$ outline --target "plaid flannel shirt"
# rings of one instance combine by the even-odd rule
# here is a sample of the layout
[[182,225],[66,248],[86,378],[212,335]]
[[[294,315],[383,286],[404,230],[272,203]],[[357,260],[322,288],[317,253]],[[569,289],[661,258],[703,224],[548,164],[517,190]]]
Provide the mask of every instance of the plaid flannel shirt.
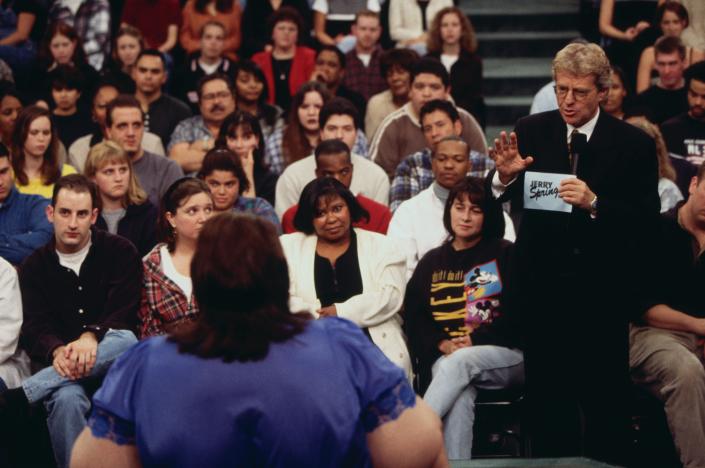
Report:
[[358,56],[354,49],[350,51],[346,54],[346,64],[343,85],[348,88],[361,94],[368,101],[372,96],[387,89],[387,85],[386,80],[382,77],[380,69],[380,56],[382,49],[378,45],[371,55],[369,65],[365,66]]
[[207,127],[201,115],[197,115],[183,120],[177,125],[172,134],[167,149],[167,154],[175,144],[186,142],[188,143],[192,143],[199,140],[210,140],[214,138],[210,131]]
[[98,71],[102,69],[110,52],[111,26],[110,6],[108,0],[84,0],[74,15],[70,8],[60,0],[51,7],[49,15],[52,22],[61,21],[74,27],[78,35],[83,41],[83,47],[88,63]]
[[160,251],[164,243],[156,245],[143,261],[143,269],[144,273],[141,303],[139,312],[140,328],[140,338],[165,334],[167,325],[183,320],[195,318],[199,312],[198,306],[193,295],[190,301],[178,286],[165,275],[161,265],[162,261]]
[[[401,163],[397,166],[390,190],[390,211],[395,211],[403,201],[411,198],[431,185],[435,178],[432,169],[430,149],[426,148],[403,159]],[[494,166],[494,163],[487,155],[471,150],[469,159],[471,164],[471,170],[467,175],[484,178]]]
[[[281,175],[285,168],[285,162],[282,149],[283,135],[285,127],[275,129],[265,143],[265,152],[264,159],[270,171],[275,174]],[[358,129],[353,147],[351,153],[359,155],[369,159],[367,154],[368,146],[368,141],[363,131]],[[304,157],[309,155],[301,155]]]

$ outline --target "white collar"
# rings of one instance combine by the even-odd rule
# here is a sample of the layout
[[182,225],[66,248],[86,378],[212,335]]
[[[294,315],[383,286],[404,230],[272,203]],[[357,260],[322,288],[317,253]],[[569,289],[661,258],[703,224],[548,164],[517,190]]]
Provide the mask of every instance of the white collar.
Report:
[[578,131],[586,135],[586,140],[589,141],[594,130],[601,111],[599,107],[594,117],[580,127],[575,127],[567,123],[567,132],[566,136],[568,141],[570,140],[570,136],[573,130],[577,128]]

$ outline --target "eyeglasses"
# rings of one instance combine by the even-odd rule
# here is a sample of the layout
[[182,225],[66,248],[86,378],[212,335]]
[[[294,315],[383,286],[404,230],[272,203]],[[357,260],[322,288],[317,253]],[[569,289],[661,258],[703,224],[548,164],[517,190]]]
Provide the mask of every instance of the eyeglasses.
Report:
[[578,88],[570,88],[566,86],[557,85],[553,87],[557,97],[562,99],[566,97],[568,93],[572,91],[573,97],[576,101],[584,101],[587,97],[595,88],[590,89]]
[[201,100],[204,101],[213,101],[216,99],[225,99],[231,97],[232,97],[232,93],[229,91],[220,91],[222,92],[204,94],[201,96]]

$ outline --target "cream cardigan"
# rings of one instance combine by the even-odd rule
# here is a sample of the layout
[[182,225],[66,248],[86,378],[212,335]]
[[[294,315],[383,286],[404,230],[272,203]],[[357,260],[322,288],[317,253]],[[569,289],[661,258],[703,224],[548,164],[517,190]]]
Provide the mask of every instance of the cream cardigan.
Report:
[[[401,326],[402,320],[398,313],[403,303],[405,287],[405,257],[392,240],[383,235],[365,230],[355,229],[359,264],[363,287],[363,293],[352,297],[344,302],[335,304],[338,316],[349,320],[361,327],[367,328],[373,341],[388,358],[406,372],[407,376],[411,376],[411,363]],[[287,260],[290,280],[290,309],[294,312],[309,312],[318,318],[317,310],[322,306],[316,295],[314,276],[314,262],[317,237],[298,232],[281,236],[280,240]]]
[[[416,0],[389,0],[389,29],[391,39],[397,42],[418,37],[424,32],[424,28],[422,24],[422,12]],[[453,6],[453,0],[430,0],[426,10],[426,30],[430,29],[431,24],[433,19],[440,10],[446,7]]]

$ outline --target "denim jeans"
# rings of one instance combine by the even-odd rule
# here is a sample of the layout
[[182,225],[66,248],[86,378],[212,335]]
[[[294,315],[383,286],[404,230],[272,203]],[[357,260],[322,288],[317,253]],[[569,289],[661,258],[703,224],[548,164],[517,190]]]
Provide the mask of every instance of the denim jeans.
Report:
[[[53,367],[49,366],[43,369],[23,382],[22,386],[29,402],[33,404],[43,400],[48,413],[47,424],[56,461],[59,467],[65,467],[69,465],[71,450],[76,439],[86,424],[86,415],[90,407],[90,401],[83,388],[80,381],[73,381],[58,374]],[[114,361],[126,350],[137,342],[135,335],[129,330],[109,330],[98,344],[96,362],[89,375],[91,377],[99,377],[105,375]]]
[[490,345],[482,345],[459,349],[448,356],[441,356],[432,367],[433,378],[423,398],[442,419],[444,424],[444,439],[449,459],[470,459],[472,450],[474,415],[474,402],[479,388],[494,390],[523,385],[524,379],[524,366],[523,353],[519,350]]

